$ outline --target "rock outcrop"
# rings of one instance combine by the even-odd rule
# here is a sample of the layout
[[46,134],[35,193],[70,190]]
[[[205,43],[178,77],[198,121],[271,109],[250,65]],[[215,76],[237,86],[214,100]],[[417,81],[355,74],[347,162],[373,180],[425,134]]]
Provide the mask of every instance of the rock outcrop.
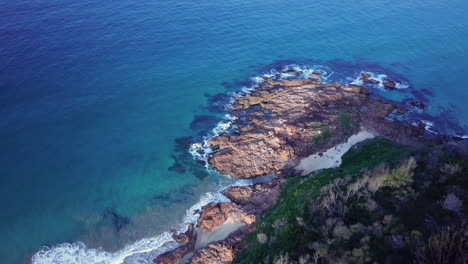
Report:
[[153,260],[154,263],[161,264],[178,264],[188,253],[193,253],[193,256],[189,259],[187,263],[196,264],[202,263],[206,264],[225,263],[231,263],[237,252],[241,249],[240,243],[245,236],[255,230],[255,224],[257,216],[265,210],[274,206],[280,195],[284,180],[280,180],[266,183],[260,183],[249,186],[236,186],[227,188],[224,193],[233,202],[209,203],[203,207],[196,227],[206,232],[211,232],[229,220],[245,224],[244,226],[230,234],[223,240],[213,242],[199,249],[195,249],[197,235],[192,225],[188,227],[188,230],[184,233],[173,235],[174,240],[182,245],[174,250],[164,253]]
[[173,237],[176,242],[183,245],[179,247],[174,250],[167,252],[159,256],[153,260],[154,263],[159,264],[178,264],[183,257],[195,250],[195,244],[197,237],[196,233],[194,229],[193,225],[188,225],[188,229],[185,233],[177,234],[173,234]]
[[[350,136],[363,128],[393,139],[399,139],[404,131],[412,128],[386,119],[390,113],[398,107],[392,102],[371,96],[371,92],[366,86],[344,85],[337,83],[330,83],[326,84],[317,79],[266,79],[256,90],[248,96],[236,98],[231,114],[238,118],[233,123],[238,129],[238,133],[228,134],[223,134],[211,139],[209,143],[215,151],[209,161],[212,167],[224,174],[240,178],[252,178],[268,174],[281,175],[287,175],[300,159],[314,153],[318,153],[343,142]],[[361,78],[368,81],[372,80],[370,75],[363,73]],[[393,81],[386,80],[386,86],[396,85]],[[411,137],[415,136],[420,130],[411,131]]]
[[378,84],[381,83],[377,80],[371,78],[372,76],[371,74],[367,73],[362,73],[361,76],[362,81],[363,79],[363,83],[372,84]]
[[228,264],[233,262],[237,253],[241,250],[241,243],[244,238],[250,233],[254,232],[255,229],[253,225],[248,225],[232,233],[225,239],[221,241],[217,241],[209,244],[205,247],[195,251],[193,256],[189,261],[190,264]]
[[[408,110],[371,94],[367,86],[347,85],[336,83],[321,83],[321,72],[314,72],[311,79],[282,79],[278,76],[265,79],[258,89],[247,96],[236,98],[230,113],[237,118],[232,122],[237,131],[231,134],[225,133],[212,138],[209,143],[214,151],[209,161],[210,165],[221,173],[239,178],[252,178],[265,175],[288,176],[301,158],[317,153],[344,142],[352,135],[364,129],[402,143],[417,143],[424,140],[425,124],[413,125],[391,120],[387,117],[393,112],[404,115]],[[210,203],[203,207],[197,223],[198,231],[212,232],[229,220],[244,225],[221,240],[212,242],[196,250],[197,233],[191,226],[184,234],[174,234],[173,239],[182,245],[178,248],[157,257],[153,262],[163,264],[176,264],[183,258],[190,264],[232,263],[236,255],[242,248],[241,242],[247,234],[254,232],[256,219],[261,213],[275,205],[280,195],[285,182],[285,177],[276,177],[275,181],[247,186],[237,186],[226,189],[223,193],[232,202]],[[380,84],[370,74],[362,73],[361,78],[365,84]],[[382,83],[387,89],[396,88],[396,82],[387,79]],[[286,74],[297,77],[300,73],[290,69]],[[194,254],[189,258],[189,253]]]
[[258,214],[261,212],[274,206],[280,195],[282,187],[285,181],[283,180],[273,182],[256,184],[249,186],[241,186],[231,187],[225,190],[224,193],[230,200],[242,206],[244,211],[251,213]]
[[388,79],[385,79],[383,82],[384,87],[388,88],[389,89],[395,89],[396,87],[396,82],[392,80]]
[[241,206],[234,203],[228,202],[223,202],[221,203],[210,203],[203,207],[202,212],[199,218],[197,225],[200,228],[208,232],[210,232],[224,223],[229,219],[235,222],[242,222],[248,225],[254,223],[256,219],[254,214],[246,213]]

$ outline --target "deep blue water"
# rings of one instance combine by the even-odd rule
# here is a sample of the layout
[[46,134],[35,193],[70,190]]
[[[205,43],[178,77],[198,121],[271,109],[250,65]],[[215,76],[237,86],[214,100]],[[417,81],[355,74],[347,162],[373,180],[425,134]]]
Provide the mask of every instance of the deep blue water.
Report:
[[[0,263],[27,262],[43,245],[52,246],[67,242],[84,241],[88,249],[102,247],[99,251],[87,250],[78,244],[57,246],[49,256],[61,257],[55,263],[119,263],[131,250],[150,252],[140,258],[141,263],[147,262],[158,247],[158,235],[182,222],[186,210],[201,199],[204,193],[215,191],[223,179],[215,175],[207,175],[203,165],[193,161],[187,150],[189,143],[198,140],[219,121],[223,114],[209,107],[225,97],[212,96],[238,89],[251,76],[279,65],[292,64],[325,65],[343,77],[368,69],[403,77],[411,87],[388,97],[402,98],[425,93],[429,107],[424,113],[443,116],[439,129],[445,129],[443,120],[455,120],[462,125],[468,125],[468,91],[466,87],[468,72],[468,0],[323,1],[231,0],[225,1],[157,0],[141,1],[39,0],[23,1],[3,0],[0,9],[0,213]],[[53,263],[43,255],[36,258],[36,263]],[[457,127],[457,133],[467,132]],[[132,249],[121,250],[126,245]]]

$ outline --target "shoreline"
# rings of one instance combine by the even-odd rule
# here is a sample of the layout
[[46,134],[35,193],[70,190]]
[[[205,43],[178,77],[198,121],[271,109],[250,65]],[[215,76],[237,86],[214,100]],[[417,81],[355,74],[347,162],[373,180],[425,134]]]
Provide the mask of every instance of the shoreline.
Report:
[[[299,171],[303,176],[318,170],[336,167],[341,164],[341,157],[357,143],[379,136],[404,144],[417,145],[426,142],[433,142],[433,138],[428,137],[429,129],[424,122],[414,124],[389,120],[388,116],[392,113],[404,115],[408,110],[391,101],[376,96],[370,97],[371,91],[368,86],[352,84],[348,86],[336,83],[321,83],[321,72],[311,71],[309,78],[303,78],[303,72],[287,70],[287,77],[301,76],[300,78],[284,79],[283,75],[263,77],[254,90],[248,90],[247,95],[235,97],[227,110],[229,121],[219,123],[220,130],[213,129],[213,134],[205,137],[202,144],[192,145],[191,151],[194,156],[202,159],[207,167],[229,176],[242,179],[254,179],[268,174],[279,180],[276,186],[282,186],[285,178],[292,176]],[[243,222],[246,230],[231,231],[226,238],[210,243],[204,247],[193,247],[189,250],[183,245],[177,249],[165,253],[153,260],[158,264],[177,264],[181,258],[191,264],[220,262],[231,263],[242,248],[240,242],[248,234],[255,230],[255,220],[250,224]],[[240,187],[240,199],[228,195],[230,206],[240,207],[243,213],[252,212],[258,217],[267,209],[273,207],[281,192],[281,187],[274,199],[265,192],[256,194],[256,185]],[[377,84],[389,90],[408,88],[381,75],[373,79],[371,74],[361,72],[361,79],[363,83]],[[312,132],[307,132],[303,120],[309,118],[308,113],[319,114],[326,117],[312,126]],[[204,206],[197,225],[199,234],[203,228],[204,214],[212,211],[212,207],[223,206],[227,203],[210,204]],[[219,219],[218,226],[224,225],[226,212],[220,210],[209,219]],[[274,200],[268,206],[260,207],[250,204],[259,201]],[[333,108],[327,111],[330,104],[341,111],[333,112]],[[313,148],[297,149],[305,145]],[[195,236],[195,244],[200,239]],[[233,126],[235,131],[229,131]],[[302,137],[304,133],[309,136]]]
[[[54,259],[57,253],[53,250],[61,250],[65,248],[69,251],[81,251],[86,255],[92,255],[90,262],[85,263],[103,263],[98,261],[101,259],[109,262],[104,263],[126,263],[125,259],[143,253],[156,255],[176,249],[177,245],[173,240],[170,233],[167,231],[157,236],[143,239],[137,241],[114,253],[110,253],[96,249],[88,248],[80,242],[76,242],[72,244],[66,243],[54,246],[50,250],[36,252],[35,256],[46,260],[45,262],[32,262],[35,263],[46,263],[48,259]],[[332,72],[328,74],[324,71],[317,71],[311,68],[296,66],[284,66],[284,71],[280,72],[272,70],[268,73],[260,75],[261,77],[252,77],[252,86],[242,88],[241,92],[233,94],[232,101],[226,108],[228,112],[233,110],[236,99],[248,97],[253,93],[258,92],[258,88],[265,82],[265,78],[274,77],[280,75],[278,79],[279,81],[293,77],[296,78],[302,78],[306,77],[311,78],[313,74],[319,73],[322,80],[327,84],[327,78],[334,74]],[[204,137],[203,141],[191,145],[189,150],[193,157],[204,162],[207,170],[214,170],[208,160],[215,152],[209,142],[210,140],[231,130],[238,131],[238,127],[232,124],[239,119],[228,113],[208,135]],[[180,224],[177,231],[181,233],[187,231],[187,225],[196,223],[198,217],[194,212],[202,210],[202,208],[211,202],[229,202],[230,200],[221,193],[225,190],[237,184],[242,187],[253,186],[254,183],[253,178],[247,180],[237,179],[230,185],[222,187],[216,192],[203,195],[197,203],[187,210],[186,215]],[[318,167],[312,163],[322,160],[319,154],[312,154],[306,157],[303,157],[297,166],[302,163],[300,168],[310,171]],[[331,158],[329,161],[335,162],[337,159]],[[299,74],[294,73],[293,71],[299,72]],[[336,148],[332,147],[329,150]],[[329,153],[327,155],[334,155]]]

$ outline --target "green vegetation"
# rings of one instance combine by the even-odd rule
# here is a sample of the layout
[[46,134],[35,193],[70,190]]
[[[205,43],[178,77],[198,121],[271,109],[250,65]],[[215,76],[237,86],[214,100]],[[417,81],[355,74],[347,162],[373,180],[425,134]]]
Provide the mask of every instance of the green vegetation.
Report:
[[313,143],[316,145],[322,145],[329,141],[332,135],[332,131],[330,128],[326,127],[321,130],[320,129],[320,134],[317,136],[313,137]]
[[352,120],[350,116],[348,114],[342,113],[339,115],[338,115],[337,119],[339,122],[342,128],[345,132],[347,132],[351,131]]
[[319,134],[315,136],[311,139],[312,143],[317,146],[323,146],[332,144],[337,143],[336,141],[337,139],[331,141],[332,137],[339,135],[347,136],[351,136],[352,134],[357,132],[357,128],[352,126],[353,123],[350,115],[343,113],[339,113],[333,123],[329,124],[322,124],[324,123],[316,124],[308,124],[307,127],[311,129],[319,131]]
[[244,264],[257,263],[393,263],[464,263],[468,246],[468,234],[465,220],[468,180],[468,162],[448,146],[429,146],[417,149],[399,145],[383,139],[373,139],[354,148],[344,155],[342,164],[339,168],[323,170],[314,174],[289,179],[276,206],[266,212],[258,222],[256,233],[252,234],[243,242],[246,249],[240,253],[235,262]]

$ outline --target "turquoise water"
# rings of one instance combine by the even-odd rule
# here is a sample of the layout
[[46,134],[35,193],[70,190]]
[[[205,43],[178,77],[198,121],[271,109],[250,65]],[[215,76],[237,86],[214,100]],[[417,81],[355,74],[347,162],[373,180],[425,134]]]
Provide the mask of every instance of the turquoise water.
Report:
[[[0,252],[0,263],[20,263],[27,260],[43,246],[55,247],[54,256],[62,255],[55,263],[108,263],[124,258],[130,250],[150,252],[138,256],[140,262],[146,264],[157,251],[164,238],[159,235],[185,221],[186,210],[201,200],[209,199],[203,194],[216,191],[222,178],[207,174],[203,165],[193,160],[187,151],[189,143],[197,141],[220,121],[224,113],[212,107],[214,102],[225,103],[225,97],[212,95],[228,93],[240,88],[249,77],[279,66],[291,64],[311,65],[320,64],[335,72],[334,79],[355,78],[362,69],[404,78],[410,88],[393,93],[380,92],[390,97],[400,98],[425,94],[429,107],[424,113],[443,116],[433,120],[439,130],[447,129],[446,120],[456,120],[463,125],[468,125],[468,114],[466,80],[468,76],[468,2],[464,0],[430,1],[295,1],[199,1],[177,0],[137,1],[94,1],[48,0],[20,1],[4,0],[0,9],[0,150],[0,237],[3,243]],[[104,247],[99,251],[86,250],[78,244],[66,246],[59,243],[83,241],[88,249]],[[36,263],[54,263],[42,255],[35,258]],[[459,134],[467,131],[458,127],[452,129]],[[85,257],[96,254],[92,261]],[[66,257],[75,254],[74,261]],[[131,256],[126,262],[136,261]]]

